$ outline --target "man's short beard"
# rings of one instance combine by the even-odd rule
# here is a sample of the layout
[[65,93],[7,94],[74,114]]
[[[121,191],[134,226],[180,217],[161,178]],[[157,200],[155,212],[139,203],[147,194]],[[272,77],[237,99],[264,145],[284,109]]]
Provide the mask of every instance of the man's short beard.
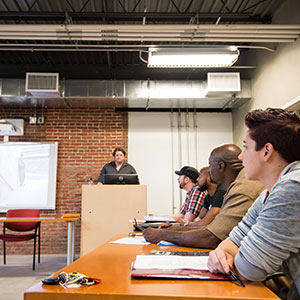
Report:
[[180,189],[184,189],[184,188],[186,184],[187,183],[183,183],[181,184],[180,182],[179,187]]

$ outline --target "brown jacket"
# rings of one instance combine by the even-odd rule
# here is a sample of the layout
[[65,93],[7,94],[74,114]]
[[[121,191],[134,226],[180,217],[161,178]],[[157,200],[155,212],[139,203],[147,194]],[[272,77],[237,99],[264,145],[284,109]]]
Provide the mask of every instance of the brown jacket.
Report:
[[250,207],[259,195],[264,189],[261,183],[257,181],[247,180],[244,174],[244,168],[239,173],[235,180],[229,187],[223,198],[223,202],[220,213],[214,219],[206,228],[209,231],[214,235],[221,240],[223,240],[227,238],[231,230],[239,223]]

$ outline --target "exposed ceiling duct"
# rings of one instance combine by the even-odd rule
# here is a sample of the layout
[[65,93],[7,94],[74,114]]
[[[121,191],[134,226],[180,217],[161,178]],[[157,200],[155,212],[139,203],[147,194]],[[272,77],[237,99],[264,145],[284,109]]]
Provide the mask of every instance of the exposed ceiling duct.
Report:
[[[1,106],[28,107],[64,107],[75,108],[92,107],[141,108],[149,109],[154,108],[183,108],[216,109],[223,110],[227,108],[237,107],[241,105],[251,98],[250,82],[246,80],[241,80],[241,89],[235,89],[224,86],[224,75],[222,78],[222,88],[212,93],[208,93],[207,81],[160,81],[108,80],[67,80],[61,82],[62,86],[60,92],[60,97],[42,96],[44,97],[33,97],[25,94],[25,80],[11,79],[2,79],[1,85],[2,87],[0,102]],[[216,80],[214,86],[217,86]]]

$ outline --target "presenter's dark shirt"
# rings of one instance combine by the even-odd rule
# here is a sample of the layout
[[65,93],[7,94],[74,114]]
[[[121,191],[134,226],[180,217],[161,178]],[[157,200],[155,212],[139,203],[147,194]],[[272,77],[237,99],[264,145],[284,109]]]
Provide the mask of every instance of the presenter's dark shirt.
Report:
[[212,207],[221,207],[223,202],[223,197],[225,193],[225,192],[219,184],[216,190],[216,191],[213,196],[210,196],[208,193],[204,199],[204,202],[203,207],[207,209],[208,210]]
[[104,179],[104,174],[137,174],[137,173],[134,167],[126,162],[123,163],[119,171],[116,168],[115,162],[113,161],[111,162],[106,164],[101,171],[97,181],[103,183]]

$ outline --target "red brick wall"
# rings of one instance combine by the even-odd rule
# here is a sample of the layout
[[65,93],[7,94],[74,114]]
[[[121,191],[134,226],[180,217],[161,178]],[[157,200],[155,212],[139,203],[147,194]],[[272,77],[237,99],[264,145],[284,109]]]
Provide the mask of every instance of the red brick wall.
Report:
[[[112,152],[115,147],[122,147],[127,150],[128,144],[128,113],[115,112],[113,108],[109,109],[98,108],[68,109],[47,108],[44,113],[45,119],[45,125],[30,125],[28,120],[29,116],[33,116],[33,109],[10,109],[2,107],[0,111],[0,118],[24,118],[25,122],[24,136],[20,137],[10,137],[10,141],[23,141],[58,142],[58,164],[57,175],[56,208],[54,211],[50,210],[41,211],[41,216],[50,216],[61,215],[64,213],[81,213],[81,194],[82,184],[86,184],[90,177],[96,180],[101,169],[104,164],[112,160]],[[44,222],[41,226],[41,254],[66,253],[67,235],[67,224],[64,222]],[[31,254],[33,250],[33,241],[21,242],[7,243],[7,254]],[[76,253],[80,252],[80,219],[76,225]],[[0,229],[2,233],[2,225],[0,225]],[[41,116],[40,111],[37,116]],[[5,214],[0,214],[0,216],[5,216]]]

